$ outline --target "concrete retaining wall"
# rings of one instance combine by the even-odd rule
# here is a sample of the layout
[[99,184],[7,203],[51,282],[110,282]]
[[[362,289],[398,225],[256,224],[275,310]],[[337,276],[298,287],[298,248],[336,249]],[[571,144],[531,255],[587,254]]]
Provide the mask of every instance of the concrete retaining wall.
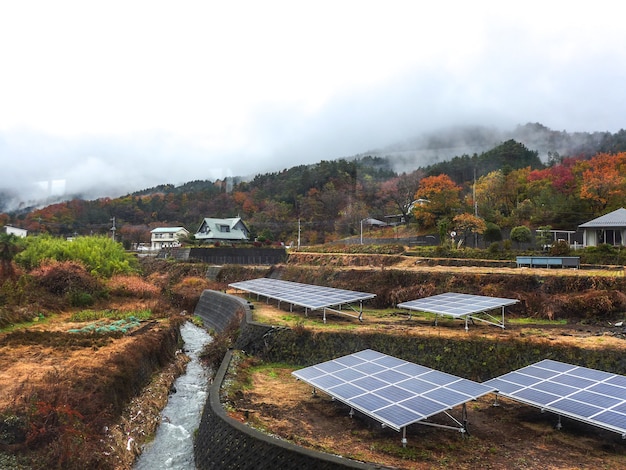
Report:
[[[229,417],[221,405],[220,396],[220,389],[232,357],[232,352],[228,351],[215,377],[210,389],[194,444],[195,465],[198,470],[218,469],[223,470],[277,470],[315,469],[320,470],[343,469],[360,469],[371,470],[379,467],[354,461],[328,454],[308,450],[259,432]],[[203,319],[205,326],[220,333],[242,312],[241,332],[237,341],[236,348],[246,350],[247,347],[254,349],[263,347],[263,338],[276,328],[252,321],[248,303],[241,298],[215,291],[206,290],[202,294],[194,313]]]

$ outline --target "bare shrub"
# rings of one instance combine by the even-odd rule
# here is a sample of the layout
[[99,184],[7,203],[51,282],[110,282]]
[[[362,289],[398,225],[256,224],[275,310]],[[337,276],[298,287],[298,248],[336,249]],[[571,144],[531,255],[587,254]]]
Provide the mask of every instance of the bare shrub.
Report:
[[178,307],[191,311],[194,309],[199,300],[201,295],[204,290],[214,288],[214,283],[205,278],[197,277],[186,277],[171,288],[172,302]]
[[50,260],[41,264],[41,266],[33,270],[31,274],[37,283],[49,292],[54,294],[61,295],[71,292],[86,292],[92,294],[100,290],[100,283],[92,274],[88,272],[82,263],[75,261],[54,261]]
[[549,317],[585,320],[594,323],[603,323],[606,321],[611,320],[623,314],[626,309],[626,294],[619,291],[591,290],[578,294],[571,294],[555,295],[551,296],[550,302],[545,306]]
[[415,285],[407,287],[396,288],[391,291],[389,297],[393,305],[397,305],[399,303],[430,296],[436,292],[436,286],[433,284],[422,284],[420,285]]
[[123,275],[115,275],[106,284],[111,294],[125,297],[148,298],[154,298],[160,294],[160,289],[155,285],[145,280],[139,276]]
[[213,340],[209,343],[205,345],[199,357],[204,364],[215,372],[217,371],[225,355],[227,350],[233,346],[239,334],[241,322],[244,314],[243,310],[239,310],[235,316],[234,315],[226,327],[222,332],[213,335]]

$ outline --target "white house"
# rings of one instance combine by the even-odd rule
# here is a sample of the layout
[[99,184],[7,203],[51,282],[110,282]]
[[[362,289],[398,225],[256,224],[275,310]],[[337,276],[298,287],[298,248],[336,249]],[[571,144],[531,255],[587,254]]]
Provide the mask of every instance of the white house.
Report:
[[222,242],[241,242],[249,240],[249,230],[240,217],[234,218],[205,218],[194,236],[197,240],[213,242],[217,241]]
[[180,239],[189,237],[190,232],[183,227],[159,227],[151,230],[151,250],[159,250],[163,248],[174,247],[180,246]]
[[27,230],[11,226],[12,225],[7,225],[3,228],[5,228],[5,232],[9,235],[14,235],[18,237],[23,238],[27,236]]
[[583,229],[583,246],[596,246],[602,244],[607,244],[615,246],[625,245],[626,241],[626,209],[621,208],[599,217],[583,224],[579,225],[579,229]]

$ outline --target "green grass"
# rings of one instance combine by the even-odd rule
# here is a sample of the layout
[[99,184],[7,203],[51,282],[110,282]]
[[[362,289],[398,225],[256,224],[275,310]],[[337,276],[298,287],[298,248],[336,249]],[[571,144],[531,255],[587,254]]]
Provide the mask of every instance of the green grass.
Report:
[[566,319],[553,320],[537,318],[524,317],[522,318],[517,318],[507,319],[507,322],[512,324],[519,325],[564,325],[568,323]]
[[73,314],[70,318],[70,321],[75,322],[90,322],[104,319],[113,320],[126,320],[132,317],[140,321],[150,319],[153,313],[149,309],[133,311],[124,311],[110,310],[106,310],[82,310]]
[[32,320],[15,323],[10,324],[3,328],[0,328],[0,333],[9,333],[15,330],[23,328],[28,328],[28,327],[40,324],[44,324],[48,321],[48,317],[46,317],[41,313],[39,313],[34,316]]
[[277,370],[282,369],[293,369],[295,366],[285,363],[262,363],[250,367],[250,372],[253,373],[259,372],[264,374],[271,378],[278,378],[279,376]]

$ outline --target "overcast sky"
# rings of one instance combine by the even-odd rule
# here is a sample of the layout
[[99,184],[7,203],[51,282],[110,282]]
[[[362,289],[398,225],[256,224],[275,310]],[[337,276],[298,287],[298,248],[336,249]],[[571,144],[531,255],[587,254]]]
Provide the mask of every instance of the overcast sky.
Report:
[[30,188],[36,181],[52,181],[51,192],[92,190],[94,196],[122,194],[164,183],[179,184],[192,180],[248,175],[357,154],[444,127],[465,124],[510,127],[536,121],[556,130],[615,132],[625,127],[626,93],[626,31],[619,2],[545,1],[508,2],[490,1],[301,0],[108,1],[0,1],[0,188]]

